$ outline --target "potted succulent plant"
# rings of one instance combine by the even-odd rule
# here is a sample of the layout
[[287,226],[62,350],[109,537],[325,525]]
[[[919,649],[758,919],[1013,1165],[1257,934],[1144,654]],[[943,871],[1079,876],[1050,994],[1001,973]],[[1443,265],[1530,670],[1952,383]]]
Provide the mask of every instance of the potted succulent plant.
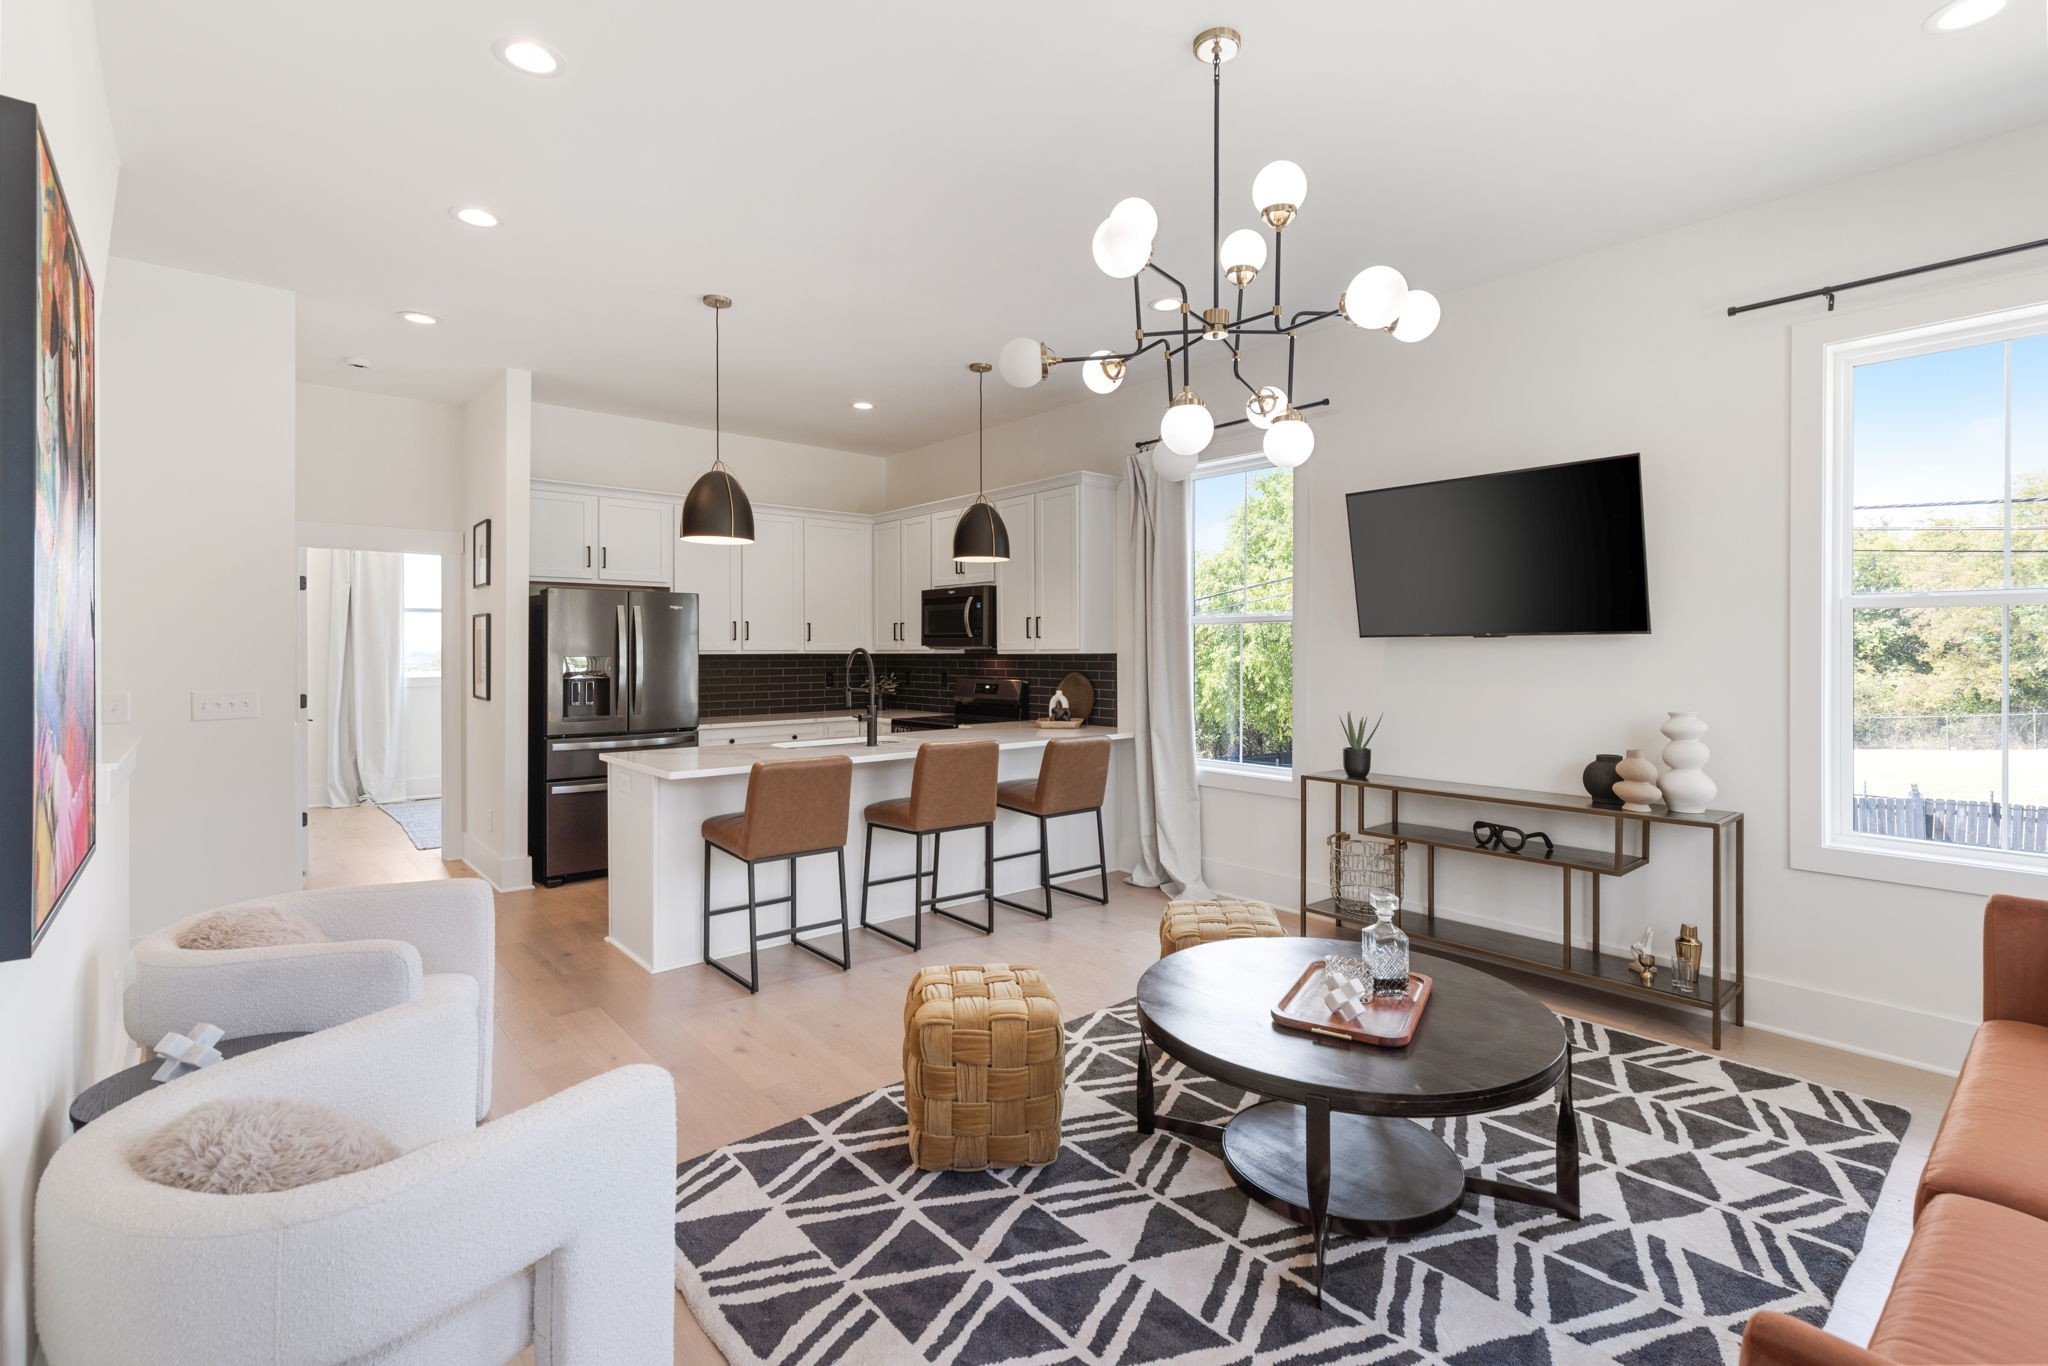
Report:
[[1342,721],[1346,744],[1343,754],[1343,768],[1348,777],[1361,780],[1369,778],[1371,766],[1371,742],[1384,718],[1384,712],[1378,720],[1372,720],[1369,729],[1367,724],[1368,718],[1358,718],[1347,712]]

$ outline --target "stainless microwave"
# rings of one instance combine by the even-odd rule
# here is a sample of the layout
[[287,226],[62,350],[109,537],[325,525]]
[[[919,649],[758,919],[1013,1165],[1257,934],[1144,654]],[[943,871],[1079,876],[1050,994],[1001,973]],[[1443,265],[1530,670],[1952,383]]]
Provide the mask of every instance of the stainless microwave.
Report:
[[920,641],[925,648],[956,650],[992,650],[996,648],[997,617],[994,585],[934,587],[922,592]]

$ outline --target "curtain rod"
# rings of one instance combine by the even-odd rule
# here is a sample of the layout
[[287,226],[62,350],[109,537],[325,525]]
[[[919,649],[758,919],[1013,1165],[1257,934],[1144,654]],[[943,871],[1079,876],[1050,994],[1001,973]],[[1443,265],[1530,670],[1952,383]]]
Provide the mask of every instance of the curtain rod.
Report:
[[[1155,437],[1134,442],[1135,449],[1141,453],[1161,444],[1161,438]],[[1327,398],[1293,405],[1298,411],[1317,408],[1328,405],[1332,401]],[[1215,431],[1248,423],[1249,418],[1240,418],[1228,422],[1216,424]]]
[[1757,302],[1729,307],[1726,314],[1732,317],[1749,312],[1813,298],[1826,298],[1829,312],[1834,310],[1836,293],[1964,265],[2026,251],[2048,247],[2048,238],[2015,245],[1984,251],[1924,265],[1894,271]]

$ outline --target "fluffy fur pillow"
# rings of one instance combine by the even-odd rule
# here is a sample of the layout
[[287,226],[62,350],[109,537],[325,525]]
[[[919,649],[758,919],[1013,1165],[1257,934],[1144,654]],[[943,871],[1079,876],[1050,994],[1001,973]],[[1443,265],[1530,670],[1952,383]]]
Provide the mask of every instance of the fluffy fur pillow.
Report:
[[398,1148],[376,1131],[336,1111],[310,1103],[264,1098],[213,1101],[199,1105],[144,1141],[130,1156],[134,1170],[152,1182],[200,1192],[224,1194],[266,1193],[291,1189],[377,1166],[400,1156]]
[[222,950],[326,942],[326,936],[304,918],[271,906],[224,907],[203,915],[181,929],[175,938],[179,948],[191,950]]

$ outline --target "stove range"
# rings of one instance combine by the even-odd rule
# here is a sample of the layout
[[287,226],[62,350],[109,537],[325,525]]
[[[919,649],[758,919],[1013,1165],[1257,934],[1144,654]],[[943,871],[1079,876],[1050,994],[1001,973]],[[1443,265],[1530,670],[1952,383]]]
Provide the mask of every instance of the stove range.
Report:
[[952,715],[900,719],[892,721],[892,732],[951,729],[979,724],[1016,723],[1029,719],[1029,686],[1027,680],[1019,678],[956,677],[952,686],[954,709]]

